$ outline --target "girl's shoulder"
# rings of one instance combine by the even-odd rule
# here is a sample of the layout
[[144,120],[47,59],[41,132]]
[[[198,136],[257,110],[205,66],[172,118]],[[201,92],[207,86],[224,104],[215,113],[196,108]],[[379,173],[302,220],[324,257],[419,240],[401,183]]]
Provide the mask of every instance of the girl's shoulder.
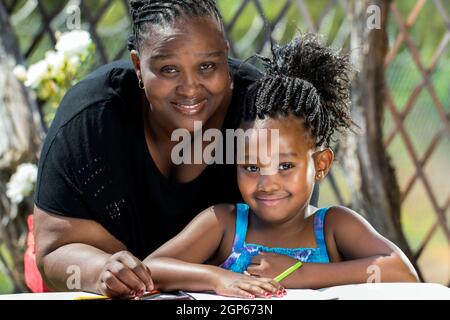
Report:
[[375,230],[372,226],[362,215],[358,213],[353,210],[343,206],[330,206],[328,210],[326,217],[326,227],[327,231],[332,233],[335,240],[342,239],[353,238],[357,237],[361,235],[376,234]]
[[[358,213],[348,208],[341,206],[332,206],[327,208],[323,216],[323,221],[320,223],[324,237],[330,262],[339,262],[344,260],[344,256],[341,247],[342,242],[347,242],[355,233],[355,232],[361,224],[361,218]],[[318,209],[314,214],[314,218],[317,218],[316,214],[320,214]]]
[[349,208],[342,206],[330,206],[327,211],[326,217],[329,226],[333,227],[338,227],[342,224],[347,224],[345,225],[357,223],[366,222],[366,221],[360,214]]
[[236,207],[234,204],[223,203],[219,204],[216,204],[206,209],[199,214],[194,220],[199,220],[203,222],[208,221],[222,227],[221,228],[225,231],[230,228],[230,225],[233,225],[236,218]]
[[219,265],[223,263],[230,253],[232,248],[235,234],[236,216],[236,210],[237,212],[236,205],[232,204],[219,204],[211,207],[211,213],[221,226],[222,228],[222,238],[218,249],[214,255],[209,261],[209,263],[215,265]]

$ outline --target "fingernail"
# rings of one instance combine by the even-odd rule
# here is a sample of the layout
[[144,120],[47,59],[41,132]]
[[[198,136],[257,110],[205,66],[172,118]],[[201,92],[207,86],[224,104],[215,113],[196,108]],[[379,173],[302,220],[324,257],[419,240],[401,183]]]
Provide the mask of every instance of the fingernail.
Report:
[[270,292],[265,292],[264,294],[265,298],[271,298],[272,294],[268,293]]
[[131,296],[135,296],[136,294],[136,292],[135,291],[131,291],[130,294]]

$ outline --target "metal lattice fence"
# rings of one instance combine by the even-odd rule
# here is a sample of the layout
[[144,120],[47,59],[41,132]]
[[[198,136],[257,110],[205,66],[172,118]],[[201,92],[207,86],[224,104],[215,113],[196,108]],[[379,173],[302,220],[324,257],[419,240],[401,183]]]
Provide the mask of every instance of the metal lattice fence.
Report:
[[[412,207],[417,205],[417,196],[426,201],[427,211],[434,214],[421,225],[422,231],[420,240],[413,244],[415,253],[415,259],[419,261],[419,265],[424,266],[428,265],[422,260],[430,243],[442,243],[442,258],[448,261],[440,271],[449,273],[450,267],[448,263],[450,259],[450,227],[449,223],[450,213],[450,184],[443,182],[448,179],[448,171],[444,165],[444,160],[438,165],[436,159],[440,158],[444,159],[449,155],[450,147],[449,141],[450,135],[449,96],[450,88],[448,77],[450,71],[449,58],[450,24],[448,10],[440,0],[432,1],[419,0],[415,2],[412,8],[405,19],[395,1],[391,4],[390,8],[393,27],[396,31],[395,40],[385,60],[385,68],[389,70],[403,47],[403,55],[409,55],[410,68],[415,68],[416,82],[412,82],[405,102],[395,96],[396,84],[388,84],[386,107],[394,125],[385,132],[385,144],[388,149],[394,144],[403,145],[402,149],[412,163],[409,172],[405,173],[401,179],[401,199],[403,207]],[[437,20],[433,23],[442,26],[438,35],[437,45],[428,52],[421,52],[421,47],[414,37],[414,27],[419,19],[428,19],[426,11],[434,10]],[[447,179],[441,179],[439,171],[444,177],[447,173]],[[421,117],[429,121],[419,121]],[[416,218],[411,214],[410,219]],[[439,263],[437,259],[435,269]]]
[[[392,1],[388,23],[389,51],[385,61],[387,90],[386,105],[386,121],[384,125],[385,144],[396,168],[401,190],[403,230],[426,280],[450,285],[450,185],[446,159],[450,153],[450,103],[448,74],[450,74],[450,57],[449,52],[450,32],[449,3],[438,0],[419,0],[415,1]],[[350,0],[217,0],[224,17],[226,30],[230,43],[231,55],[245,59],[256,53],[269,54],[271,41],[286,42],[299,32],[311,31],[325,35],[327,43],[348,50],[350,43]],[[96,46],[96,66],[127,56],[126,42],[130,29],[128,0],[38,0],[4,0],[21,46],[21,51],[29,63],[39,60],[56,42],[55,32],[68,29],[67,21],[78,14],[81,22],[81,28],[89,31]],[[321,193],[321,203],[350,204],[348,188],[339,165],[335,167]],[[436,44],[427,42],[430,37]],[[431,15],[434,21],[427,21]]]

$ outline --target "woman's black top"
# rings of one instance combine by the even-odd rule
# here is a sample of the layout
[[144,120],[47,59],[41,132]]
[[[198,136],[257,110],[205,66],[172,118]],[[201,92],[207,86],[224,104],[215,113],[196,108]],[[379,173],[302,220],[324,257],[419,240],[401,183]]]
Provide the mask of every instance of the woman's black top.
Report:
[[[36,206],[50,213],[71,217],[95,220],[119,240],[138,258],[143,259],[165,242],[182,230],[195,215],[213,204],[242,202],[236,180],[236,169],[234,165],[211,164],[193,181],[183,184],[176,183],[163,176],[153,161],[148,150],[144,134],[139,84],[130,61],[117,61],[99,68],[71,89],[60,104],[41,151],[36,189],[34,199]],[[246,88],[262,75],[252,66],[233,59],[229,59],[230,70],[234,83],[233,96],[223,128],[234,128],[235,120]]]

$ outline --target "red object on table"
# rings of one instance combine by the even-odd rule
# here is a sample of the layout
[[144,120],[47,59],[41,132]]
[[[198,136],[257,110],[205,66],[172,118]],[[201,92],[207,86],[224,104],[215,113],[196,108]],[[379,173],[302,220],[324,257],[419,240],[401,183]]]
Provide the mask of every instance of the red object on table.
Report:
[[50,292],[48,288],[45,284],[39,271],[37,267],[36,260],[36,256],[34,236],[33,229],[33,216],[32,214],[27,217],[28,230],[27,241],[27,246],[24,257],[24,264],[25,282],[28,287],[33,293]]

